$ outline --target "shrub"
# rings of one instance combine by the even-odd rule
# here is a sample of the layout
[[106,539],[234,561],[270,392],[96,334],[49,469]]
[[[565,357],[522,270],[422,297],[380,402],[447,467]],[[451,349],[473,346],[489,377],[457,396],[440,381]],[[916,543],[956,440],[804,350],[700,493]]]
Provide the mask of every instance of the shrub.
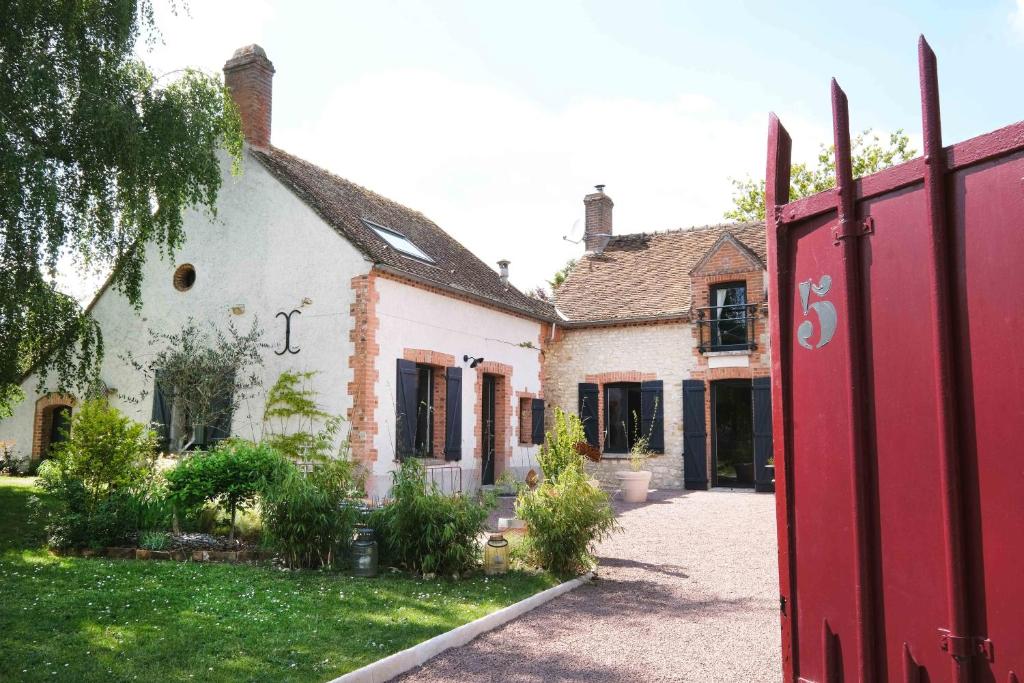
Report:
[[40,486],[51,494],[52,504],[35,512],[42,517],[51,545],[62,548],[119,545],[132,542],[142,521],[153,473],[155,435],[144,426],[129,419],[99,399],[84,402],[74,418],[68,440],[54,447],[54,457],[39,466]]
[[529,531],[524,541],[522,551],[531,563],[560,575],[578,574],[595,566],[594,544],[618,529],[608,495],[592,485],[582,472],[569,469],[556,480],[545,480],[534,491],[522,491],[517,501],[517,516],[527,522]]
[[428,574],[461,575],[477,567],[480,559],[479,536],[485,531],[488,514],[495,503],[492,495],[480,501],[458,493],[450,496],[442,493],[435,484],[428,484],[424,467],[420,461],[409,458],[393,474],[392,501],[370,515],[370,524],[378,535],[381,554],[386,562],[413,572]]
[[169,545],[169,539],[167,534],[163,532],[153,531],[148,531],[140,534],[138,545],[141,548],[149,550],[158,551],[166,550]]
[[20,462],[16,455],[12,446],[4,442],[0,442],[0,475],[17,476],[20,472]]
[[206,502],[213,503],[229,514],[231,524],[229,538],[234,541],[236,514],[238,510],[252,505],[259,494],[281,480],[293,466],[275,450],[265,443],[256,444],[240,440],[229,440],[220,443],[213,450],[193,452],[182,460],[177,466],[166,473],[170,498],[180,509],[193,508]]
[[[323,411],[317,401],[317,392],[311,387],[316,372],[294,372],[284,371],[268,392],[263,419],[264,439],[285,456],[298,463],[323,463],[332,457],[343,423],[343,419]],[[342,443],[341,457],[346,455],[347,444]]]
[[527,522],[529,530],[520,551],[531,563],[560,575],[577,574],[595,566],[594,544],[619,529],[608,495],[592,484],[585,473],[577,445],[583,438],[583,429],[578,417],[556,409],[556,430],[548,435],[547,442],[538,457],[546,478],[533,490],[521,490],[516,503],[517,516]]
[[555,413],[555,428],[553,432],[547,432],[546,441],[538,453],[538,462],[546,479],[555,479],[564,471],[571,468],[582,470],[583,466],[580,444],[586,444],[586,438],[582,424],[578,416],[566,413],[560,409],[556,408]]
[[356,501],[363,495],[363,478],[353,462],[347,458],[328,461],[316,466],[307,477],[294,468],[275,486],[268,491],[263,500],[263,516],[264,530],[271,545],[279,552],[289,567],[340,567],[346,564],[354,527],[359,517]]

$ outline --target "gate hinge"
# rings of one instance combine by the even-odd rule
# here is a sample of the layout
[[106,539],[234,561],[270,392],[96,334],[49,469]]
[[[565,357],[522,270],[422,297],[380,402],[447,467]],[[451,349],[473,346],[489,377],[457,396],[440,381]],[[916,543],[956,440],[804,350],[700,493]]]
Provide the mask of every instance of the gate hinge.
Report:
[[851,229],[847,232],[841,233],[838,227],[832,229],[832,233],[835,246],[839,245],[841,240],[853,237],[859,237],[874,233],[874,222],[873,217],[869,216],[861,221],[853,221]]
[[976,636],[955,636],[947,629],[939,629],[940,649],[946,652],[959,661],[978,656],[985,657],[988,662],[993,662],[993,646],[990,639]]

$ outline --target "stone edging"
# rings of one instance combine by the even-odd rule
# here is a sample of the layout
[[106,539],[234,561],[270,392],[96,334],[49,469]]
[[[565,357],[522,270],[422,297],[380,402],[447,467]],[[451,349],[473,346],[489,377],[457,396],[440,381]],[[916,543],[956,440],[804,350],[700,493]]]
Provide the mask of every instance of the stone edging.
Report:
[[593,571],[565,582],[430,639],[334,679],[328,683],[383,683],[420,665],[448,649],[464,645],[480,635],[495,629],[543,604],[588,582],[593,578]]

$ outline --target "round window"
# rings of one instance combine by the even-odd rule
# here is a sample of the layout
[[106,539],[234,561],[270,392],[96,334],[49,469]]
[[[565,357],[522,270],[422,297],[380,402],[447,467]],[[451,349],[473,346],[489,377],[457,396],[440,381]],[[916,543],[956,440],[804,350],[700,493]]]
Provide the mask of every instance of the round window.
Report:
[[179,291],[187,291],[192,288],[196,280],[196,272],[194,266],[190,264],[182,264],[175,270],[173,278],[173,285]]

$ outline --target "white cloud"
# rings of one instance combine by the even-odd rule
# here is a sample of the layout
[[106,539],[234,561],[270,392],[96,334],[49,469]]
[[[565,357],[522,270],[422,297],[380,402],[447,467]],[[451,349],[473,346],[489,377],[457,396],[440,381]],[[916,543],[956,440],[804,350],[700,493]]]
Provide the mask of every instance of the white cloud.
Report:
[[1016,0],[1015,6],[1010,15],[1010,22],[1012,27],[1020,34],[1024,35],[1024,0]]
[[[614,224],[617,234],[720,222],[732,194],[728,178],[763,175],[768,113],[752,107],[751,114],[738,119],[727,116],[707,96],[683,94],[668,103],[621,99],[584,99],[556,111],[496,86],[456,81],[433,72],[404,70],[376,73],[337,86],[321,113],[303,127],[287,121],[275,121],[274,144],[425,213],[488,263],[510,258],[512,281],[523,288],[542,283],[569,258],[582,254],[582,247],[561,240],[582,216],[582,198],[596,183],[604,183],[616,203]],[[788,120],[799,150],[811,155],[828,130]]]

